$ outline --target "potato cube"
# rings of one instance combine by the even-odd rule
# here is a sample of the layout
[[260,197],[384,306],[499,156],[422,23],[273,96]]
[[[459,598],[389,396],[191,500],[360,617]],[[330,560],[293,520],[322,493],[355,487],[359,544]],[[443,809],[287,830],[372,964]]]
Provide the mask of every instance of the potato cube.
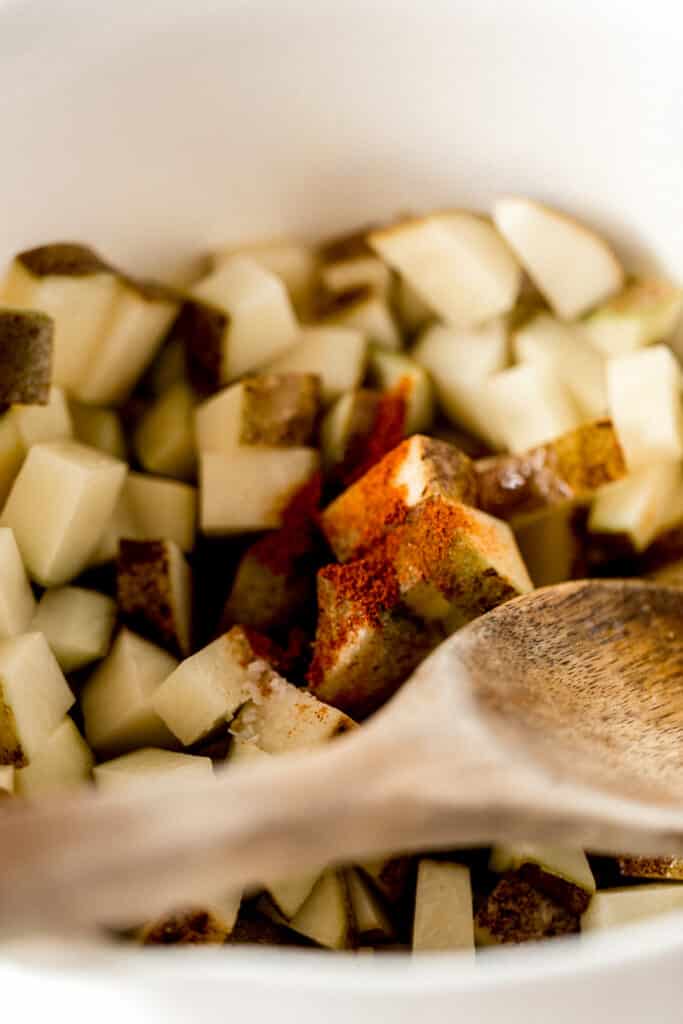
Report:
[[192,295],[196,302],[186,302],[174,329],[185,341],[191,382],[200,393],[211,394],[224,384],[263,366],[295,342],[297,330],[297,323],[288,294],[281,280],[248,257],[234,256],[192,288]]
[[0,764],[9,764],[19,768],[29,764],[42,752],[55,729],[59,726],[75,699],[43,635],[39,633],[26,633],[20,636],[0,641]]
[[357,943],[378,943],[390,941],[395,938],[394,928],[380,900],[362,874],[354,869],[350,869],[345,872],[345,878],[352,916],[354,937]]
[[29,766],[16,770],[16,793],[30,799],[60,794],[68,790],[85,785],[91,780],[94,763],[93,755],[71,718],[66,717],[62,723],[54,732],[40,752],[32,759]]
[[179,547],[172,541],[138,541],[121,539],[119,546],[119,555],[117,563],[117,604],[122,623],[175,654],[187,656],[191,650],[192,585],[191,570]]
[[525,198],[513,197],[499,200],[494,206],[493,217],[498,229],[510,245],[534,283],[545,297],[557,315],[564,319],[575,319],[620,290],[624,281],[624,272],[614,253],[605,241],[581,223],[555,210]]
[[463,865],[441,861],[423,859],[419,861],[418,871],[412,946],[414,951],[474,950],[474,932],[471,883],[469,869]]
[[564,380],[554,368],[531,364],[521,364],[491,376],[486,383],[486,408],[493,421],[495,434],[501,439],[505,447],[513,452],[520,452],[547,442],[578,427],[581,419],[574,401]]
[[498,449],[504,446],[491,412],[486,380],[508,367],[508,334],[506,322],[498,318],[478,328],[464,330],[437,324],[430,327],[423,333],[412,352],[412,358],[427,370],[433,382],[439,404],[444,413],[455,426],[466,430],[492,448]]
[[275,754],[296,750],[308,749],[348,731],[354,727],[354,722],[339,710],[317,700],[313,695],[290,684],[262,663],[261,670],[256,662],[250,671],[248,681],[244,683],[244,695],[249,698],[233,720],[230,731],[238,739],[252,743],[268,753]]
[[189,552],[194,548],[197,512],[197,489],[191,485],[151,475],[130,472],[127,476],[116,507],[99,544],[91,559],[91,564],[99,565],[117,558],[119,541],[122,537],[139,540],[151,540],[166,539],[174,542],[185,552]]
[[358,329],[342,326],[307,326],[300,330],[292,346],[283,354],[269,363],[269,371],[273,373],[308,373],[317,375],[321,382],[321,396],[324,404],[329,404],[345,392],[360,385],[365,369],[368,345],[365,335]]
[[579,915],[567,909],[548,895],[542,892],[514,874],[502,878],[475,915],[475,941],[478,946],[485,946],[532,941],[579,932]]
[[607,410],[607,399],[604,355],[592,344],[580,325],[570,325],[562,322],[545,313],[539,313],[515,332],[513,343],[516,356],[519,362],[548,367],[564,380],[582,418],[588,420],[604,416]]
[[195,742],[208,734],[222,721],[231,718],[246,699],[245,692],[252,679],[251,665],[256,659],[245,630],[235,627],[179,665],[165,680],[155,693],[152,704],[167,726],[185,746]]
[[45,405],[14,405],[7,415],[13,420],[25,451],[36,444],[73,438],[74,430],[70,410],[63,391],[53,386],[49,391],[48,400]]
[[152,360],[177,314],[180,306],[179,298],[169,289],[151,282],[121,278],[119,294],[108,322],[94,353],[86,364],[83,375],[71,390],[80,401],[93,405],[120,405],[128,398],[134,387]]
[[679,364],[670,350],[662,344],[609,359],[607,366],[607,381],[609,409],[630,470],[635,470],[658,461],[679,459],[683,457],[683,408],[681,402],[681,372]]
[[200,458],[200,523],[204,534],[225,535],[277,528],[282,525],[282,513],[295,493],[305,485],[317,471],[319,459],[317,451],[311,448],[258,448],[251,446],[241,446],[229,454],[210,452],[202,452]]
[[141,930],[139,938],[141,944],[146,946],[163,945],[222,945],[233,931],[239,911],[241,896],[237,896],[212,903],[202,907],[172,912],[146,924]]
[[668,340],[679,322],[683,305],[683,290],[667,281],[655,278],[633,280],[619,293],[600,307],[585,320],[583,326],[594,345],[607,356],[618,356],[650,344]]
[[319,381],[313,374],[264,374],[233,385],[200,405],[196,411],[196,432],[197,446],[201,451],[230,452],[240,445],[262,445],[274,447],[306,446],[312,443],[319,407]]
[[42,313],[16,309],[0,308],[0,405],[18,403],[43,405],[47,403],[51,384],[54,323],[50,317]]
[[100,450],[116,458],[125,460],[127,456],[127,448],[120,417],[116,411],[71,401],[69,407],[75,439],[81,443]]
[[388,299],[392,285],[392,274],[386,264],[371,254],[369,249],[368,254],[350,258],[336,259],[323,263],[319,272],[319,280],[325,290],[335,296],[362,289],[367,289],[384,300]]
[[144,413],[136,428],[133,439],[133,446],[142,467],[150,473],[169,476],[182,480],[191,480],[195,477],[197,456],[195,440],[194,417],[195,401],[193,393],[185,383],[179,383],[157,399],[153,405]]
[[659,462],[645,467],[600,489],[593,502],[588,521],[589,530],[595,533],[613,534],[625,538],[636,552],[645,550],[653,540],[669,526],[673,502],[680,493],[681,471],[679,462]]
[[81,379],[104,334],[123,288],[116,274],[91,248],[71,243],[57,243],[22,252],[14,259],[0,295],[6,305],[39,310],[53,318],[55,326],[52,379],[56,385],[70,391]]
[[208,780],[214,778],[211,760],[204,757],[148,747],[124,755],[96,766],[93,773],[98,789],[113,792],[133,791],[152,786],[157,789],[169,789],[192,780]]
[[0,640],[23,633],[27,630],[35,612],[35,600],[28,580],[17,544],[12,530],[8,528],[0,528]]
[[326,872],[320,878],[306,901],[289,923],[290,928],[312,940],[319,945],[331,949],[345,949],[349,944],[351,924],[349,901],[344,877],[339,872]]
[[323,296],[316,308],[317,318],[323,326],[339,326],[360,331],[370,344],[391,351],[395,351],[401,348],[401,338],[400,331],[386,300],[376,293],[374,289],[366,286],[335,295]]
[[476,499],[477,488],[473,465],[468,457],[452,445],[421,435],[415,435],[395,448],[324,510],[322,518],[322,529],[336,556],[342,561],[347,561],[370,549],[388,530],[405,519],[411,509],[427,498],[439,495],[473,503]]
[[126,476],[126,465],[92,448],[66,441],[37,445],[31,448],[13,486],[2,513],[1,525],[12,527],[25,564],[31,576],[46,587],[64,584],[84,569],[103,535],[108,519],[112,515]]
[[448,322],[461,327],[475,326],[509,311],[514,306],[521,283],[521,273],[516,258],[504,240],[486,219],[467,212],[435,213],[426,217],[407,220],[369,234],[368,243],[393,269],[397,270],[428,305]]
[[274,240],[228,246],[215,250],[212,256],[213,267],[217,269],[235,256],[245,256],[255,261],[264,269],[280,278],[287,290],[298,317],[305,317],[309,312],[318,263],[317,255],[311,247],[298,242]]
[[370,373],[372,381],[383,391],[392,391],[404,398],[405,406],[404,434],[409,435],[426,431],[430,428],[434,417],[434,390],[427,371],[412,359],[398,353],[388,352],[375,348],[370,356]]
[[329,565],[318,573],[319,615],[314,656],[309,675],[311,690],[320,698],[358,718],[367,715],[392,695],[426,653],[448,633],[502,602],[533,588],[508,525],[454,500],[435,497],[424,500],[403,525],[397,526],[361,560],[342,565]]
[[158,687],[175,669],[178,662],[166,652],[126,629],[122,629],[117,635],[109,655],[90,677],[82,692],[81,703],[84,716],[86,738],[93,749],[101,756],[120,754],[144,745],[171,747],[176,745],[175,737],[167,728],[153,707],[152,699]]
[[581,932],[601,931],[633,923],[663,914],[683,910],[683,887],[679,884],[649,884],[599,892],[594,896],[588,909],[581,919]]
[[623,877],[683,881],[683,859],[676,857],[644,857],[622,856],[617,859],[618,870]]
[[527,882],[539,891],[544,892],[567,909],[576,914],[583,914],[596,890],[596,884],[585,853],[580,849],[565,847],[552,847],[530,843],[498,844],[492,848],[489,865],[491,871],[501,874],[516,872],[517,877]]
[[476,461],[475,467],[478,483],[478,505],[489,514],[512,521],[517,525],[551,508],[588,500],[600,488],[625,476],[626,468],[620,443],[611,420],[602,420],[583,425],[556,439],[520,455],[501,455]]
[[30,628],[44,634],[63,672],[72,672],[104,657],[108,652],[116,619],[116,604],[111,598],[95,591],[77,587],[60,587],[46,590],[40,600]]

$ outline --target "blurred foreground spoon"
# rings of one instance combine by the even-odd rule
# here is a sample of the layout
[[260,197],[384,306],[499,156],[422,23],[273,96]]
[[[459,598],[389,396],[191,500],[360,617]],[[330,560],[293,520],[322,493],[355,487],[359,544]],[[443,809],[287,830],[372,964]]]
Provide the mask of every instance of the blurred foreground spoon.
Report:
[[88,794],[66,801],[8,809],[0,814],[0,931],[11,934],[91,928],[98,922],[125,924],[226,891],[292,875],[332,862],[350,862],[383,853],[429,850],[520,839],[576,846],[599,852],[683,855],[683,594],[678,590],[640,581],[591,581],[557,585],[504,604],[448,639],[421,665],[395,698],[363,727],[318,750],[227,770],[213,783],[119,797]]

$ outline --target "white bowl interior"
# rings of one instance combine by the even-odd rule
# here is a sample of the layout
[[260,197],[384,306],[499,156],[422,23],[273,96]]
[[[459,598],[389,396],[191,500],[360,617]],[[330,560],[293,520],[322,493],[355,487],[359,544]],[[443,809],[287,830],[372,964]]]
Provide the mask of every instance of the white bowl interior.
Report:
[[[201,253],[214,243],[288,234],[314,237],[403,211],[447,205],[484,206],[498,193],[521,192],[558,203],[608,230],[633,268],[648,262],[683,277],[683,249],[677,204],[683,174],[681,16],[674,2],[656,0],[640,7],[606,0],[515,0],[432,0],[420,3],[393,0],[280,3],[276,0],[119,0],[114,4],[89,0],[0,0],[0,195],[2,199],[0,263],[21,247],[57,239],[85,240],[130,269],[179,279],[191,271]],[[499,983],[535,992],[559,953],[541,949],[521,953],[517,983],[508,957],[492,957],[486,970],[428,959],[406,966],[365,963],[352,973],[347,962],[327,962],[319,977],[339,990],[365,992],[372,977],[383,992],[408,985],[414,995],[428,990],[459,991],[462,1008],[473,985]],[[642,943],[622,936],[595,946],[606,965],[682,947],[678,918],[638,930]],[[575,971],[597,969],[585,943],[561,947]],[[274,955],[249,956],[230,968],[232,977],[248,962],[261,980]],[[299,958],[290,978],[313,981],[310,958]],[[209,957],[205,969],[228,970]]]

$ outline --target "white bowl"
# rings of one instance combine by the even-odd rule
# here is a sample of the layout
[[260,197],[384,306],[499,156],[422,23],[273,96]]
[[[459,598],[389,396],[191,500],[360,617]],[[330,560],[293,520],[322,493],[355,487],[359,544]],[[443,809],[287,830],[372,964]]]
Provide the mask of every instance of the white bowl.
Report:
[[[127,268],[182,277],[211,243],[283,232],[315,236],[401,211],[448,204],[485,205],[500,192],[524,192],[566,206],[604,228],[617,240],[631,266],[654,261],[683,278],[683,244],[678,203],[683,176],[681,10],[675,1],[653,0],[641,6],[609,0],[364,0],[222,0],[0,0],[0,259],[23,247],[62,237],[90,241]],[[683,918],[671,918],[601,937],[491,953],[474,964],[455,957],[370,958],[238,950],[135,952],[44,950],[23,968],[0,964],[4,1001],[15,988],[25,1000],[35,973],[80,979],[77,988],[48,987],[53,1015],[60,1007],[74,1024],[91,1017],[90,985],[113,983],[137,1003],[146,993],[146,1021],[157,1007],[168,1021],[247,1019],[304,1022],[454,1020],[525,1022],[550,1016],[555,1024],[579,1020],[679,1022]]]

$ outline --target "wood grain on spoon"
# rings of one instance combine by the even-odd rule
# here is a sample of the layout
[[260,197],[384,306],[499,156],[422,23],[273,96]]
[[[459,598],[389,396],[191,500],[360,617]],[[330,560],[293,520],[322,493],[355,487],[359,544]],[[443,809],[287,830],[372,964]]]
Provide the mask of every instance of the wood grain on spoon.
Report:
[[589,581],[548,588],[507,603],[455,634],[429,657],[394,699],[361,729],[320,750],[226,772],[216,784],[122,798],[88,795],[64,803],[13,809],[0,817],[0,928],[7,932],[86,928],[100,922],[124,924],[192,900],[332,862],[350,862],[390,850],[421,850],[523,838],[617,853],[683,854],[683,635],[680,591],[637,581]]

